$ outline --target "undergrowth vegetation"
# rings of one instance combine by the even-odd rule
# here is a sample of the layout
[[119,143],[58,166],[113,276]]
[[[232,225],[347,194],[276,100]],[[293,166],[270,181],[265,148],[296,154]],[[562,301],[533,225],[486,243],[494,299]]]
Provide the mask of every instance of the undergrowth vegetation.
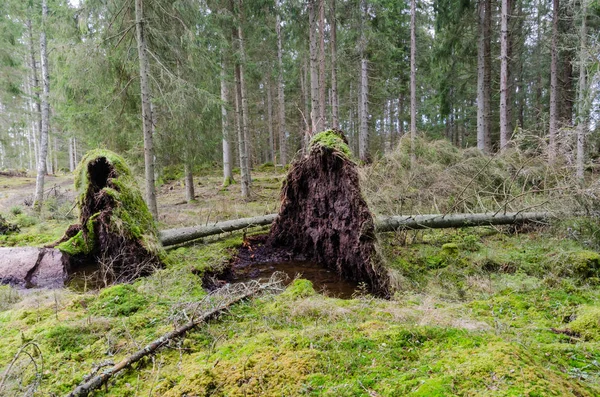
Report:
[[[391,300],[379,300],[359,290],[352,299],[344,300],[320,294],[308,280],[295,279],[283,293],[264,295],[232,307],[228,313],[192,331],[183,339],[172,341],[156,355],[145,358],[112,380],[97,396],[600,396],[600,228],[595,217],[567,217],[549,224],[398,232],[379,236],[379,245],[396,288]],[[206,294],[201,285],[204,272],[224,269],[244,241],[242,232],[171,249],[167,251],[166,267],[136,282],[103,288],[24,291],[0,286],[0,378],[24,343],[36,343],[45,362],[37,395],[42,396],[65,395],[95,368],[115,363],[197,314],[194,308]],[[516,150],[501,158],[486,158],[471,150],[459,151],[444,142],[421,142],[415,174],[408,172],[410,161],[403,142],[397,151],[364,170],[363,193],[375,212],[382,214],[475,211],[532,208],[563,212],[593,209],[596,191],[591,183],[585,186],[573,185],[567,168],[548,169],[541,160]],[[36,228],[54,221],[45,220],[25,228],[23,233],[0,237],[0,245],[42,244],[53,239],[54,230],[46,230],[36,238]],[[10,373],[0,393],[16,389],[32,376]],[[219,177],[211,188],[221,190]]]

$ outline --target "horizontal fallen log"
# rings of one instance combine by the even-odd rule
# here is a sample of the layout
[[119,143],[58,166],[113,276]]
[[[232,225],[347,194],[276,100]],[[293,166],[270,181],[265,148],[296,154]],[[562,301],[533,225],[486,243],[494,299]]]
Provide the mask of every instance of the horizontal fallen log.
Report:
[[[108,369],[79,385],[69,393],[66,397],[72,397],[87,396],[92,392],[108,382],[108,380],[121,371],[129,367],[143,358],[153,353],[173,339],[183,336],[192,329],[216,317],[233,305],[249,298],[261,292],[269,290],[282,290],[282,285],[281,276],[274,275],[269,282],[262,284],[255,282],[250,285],[244,285],[245,291],[240,295],[216,306],[196,318],[191,320],[185,324],[153,341],[140,350],[125,358],[120,362]],[[225,295],[230,294],[227,290]]]
[[210,225],[197,226],[163,230],[159,232],[159,239],[164,247],[183,243],[204,237],[244,229],[250,227],[269,225],[276,219],[277,214],[269,214],[269,215],[218,222],[214,224]]
[[[497,225],[516,224],[537,221],[544,221],[553,216],[548,212],[514,212],[511,213],[440,214],[401,216],[379,216],[375,223],[375,231],[380,233],[398,230],[414,230],[436,228],[458,228],[491,225]],[[277,218],[277,213],[262,216],[219,222],[211,225],[197,226],[164,230],[159,232],[159,238],[164,247],[183,243],[204,237],[243,229],[251,227],[269,225]]]
[[389,232],[397,230],[414,230],[444,228],[457,228],[483,226],[517,224],[547,220],[553,216],[550,212],[515,212],[511,213],[484,213],[462,214],[438,214],[403,216],[381,216],[376,219],[376,232]]

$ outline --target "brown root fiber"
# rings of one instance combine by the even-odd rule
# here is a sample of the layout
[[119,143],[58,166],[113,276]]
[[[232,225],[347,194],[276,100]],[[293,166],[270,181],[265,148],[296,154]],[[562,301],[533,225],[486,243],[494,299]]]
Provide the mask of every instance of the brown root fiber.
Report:
[[124,282],[148,274],[161,265],[161,259],[164,253],[158,240],[156,226],[128,167],[120,156],[105,150],[96,150],[88,153],[82,161],[76,172],[75,186],[78,193],[77,201],[80,213],[80,225],[71,226],[56,247],[64,253],[71,256],[75,265],[81,262],[97,262],[101,276],[109,282]]
[[389,296],[389,277],[382,265],[376,249],[376,239],[373,218],[361,193],[356,166],[348,156],[347,142],[342,132],[338,130],[331,130],[320,133],[313,138],[308,155],[294,163],[284,183],[281,194],[281,205],[279,216],[273,223],[267,244],[273,248],[287,247],[295,253],[317,262],[336,272],[344,278],[367,284],[371,291],[380,296]]

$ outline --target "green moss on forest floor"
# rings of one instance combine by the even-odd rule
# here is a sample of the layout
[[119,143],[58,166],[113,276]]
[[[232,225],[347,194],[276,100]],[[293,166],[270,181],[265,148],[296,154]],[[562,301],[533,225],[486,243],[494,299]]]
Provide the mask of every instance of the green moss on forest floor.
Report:
[[[381,235],[379,246],[399,290],[389,302],[363,295],[351,300],[328,298],[314,292],[308,281],[297,281],[279,296],[264,296],[238,305],[218,319],[197,329],[116,377],[106,390],[98,391],[95,396],[182,395],[244,396],[454,396],[600,396],[600,366],[598,256],[587,236],[567,234],[575,221],[566,220],[553,227],[520,234],[503,233],[504,229],[483,228],[423,231]],[[116,362],[189,318],[192,306],[206,295],[200,284],[203,272],[224,267],[242,242],[242,234],[235,234],[167,251],[166,267],[132,284],[114,286],[97,291],[77,292],[69,290],[20,292],[0,285],[0,375],[24,341],[36,341],[42,350],[45,371],[37,396],[63,395],[75,387],[94,366],[109,359]],[[281,172],[255,172],[256,199],[248,204],[239,199],[239,184],[222,189],[220,174],[202,176],[198,204],[175,204],[183,198],[183,186],[172,184],[161,187],[163,226],[174,226],[276,212],[278,190],[266,188],[280,183]],[[0,245],[41,245],[58,239],[70,222],[42,220],[23,229],[21,234],[0,237]]]
[[[587,329],[596,321],[600,298],[599,288],[578,277],[559,276],[561,259],[585,254],[585,249],[572,241],[529,235],[506,235],[481,228],[468,231],[431,231],[408,237],[410,244],[401,244],[402,236],[390,237],[380,244],[404,260],[392,262],[407,286],[388,302],[364,295],[352,300],[331,299],[315,293],[308,281],[297,281],[279,296],[267,296],[237,305],[228,314],[195,331],[115,378],[108,391],[95,394],[109,396],[162,395],[272,396],[289,395],[337,396],[383,395],[432,396],[468,395],[477,396],[594,396],[600,394],[600,344],[596,336],[578,338],[555,332],[551,329],[576,329],[580,323]],[[202,272],[224,265],[241,243],[241,236],[236,236],[171,250],[167,267],[131,285],[117,285],[98,292],[40,291],[18,296],[6,286],[0,290],[11,302],[0,307],[0,362],[3,368],[25,339],[39,343],[47,368],[39,395],[63,394],[75,386],[94,365],[109,358],[117,361],[184,321],[190,302],[198,301],[206,294],[199,285]]]

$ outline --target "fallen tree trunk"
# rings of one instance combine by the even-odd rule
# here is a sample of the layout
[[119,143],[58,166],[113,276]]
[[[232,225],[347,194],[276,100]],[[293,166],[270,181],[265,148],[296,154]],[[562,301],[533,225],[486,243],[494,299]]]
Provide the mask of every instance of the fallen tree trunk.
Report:
[[211,225],[197,226],[164,230],[159,232],[159,239],[163,246],[169,246],[183,243],[204,237],[244,229],[250,227],[269,225],[277,218],[277,214],[270,214],[268,215],[232,220],[215,223]]
[[192,329],[214,318],[231,306],[263,291],[275,289],[281,291],[283,288],[279,276],[274,276],[268,283],[262,284],[256,282],[247,288],[245,292],[241,295],[217,306],[205,312],[197,318],[191,320],[184,325],[164,335],[148,344],[142,349],[137,351],[112,367],[95,376],[79,385],[65,397],[72,397],[87,396],[92,392],[108,382],[108,380],[121,371],[129,367],[143,358],[153,353],[170,341],[174,339],[182,336]]
[[[375,231],[379,233],[401,230],[415,230],[435,228],[456,228],[480,226],[516,224],[538,221],[544,221],[554,216],[548,212],[512,212],[510,213],[485,213],[463,214],[441,214],[398,216],[379,216],[375,222]],[[189,227],[164,230],[159,232],[159,238],[164,247],[183,243],[203,237],[244,229],[249,227],[269,225],[278,217],[276,213],[262,216],[246,218],[215,223],[211,225]]]
[[377,232],[389,232],[397,230],[415,230],[435,228],[457,228],[481,226],[517,224],[546,220],[554,216],[548,212],[515,212],[511,213],[484,213],[462,214],[439,214],[404,216],[378,216],[375,226]]

